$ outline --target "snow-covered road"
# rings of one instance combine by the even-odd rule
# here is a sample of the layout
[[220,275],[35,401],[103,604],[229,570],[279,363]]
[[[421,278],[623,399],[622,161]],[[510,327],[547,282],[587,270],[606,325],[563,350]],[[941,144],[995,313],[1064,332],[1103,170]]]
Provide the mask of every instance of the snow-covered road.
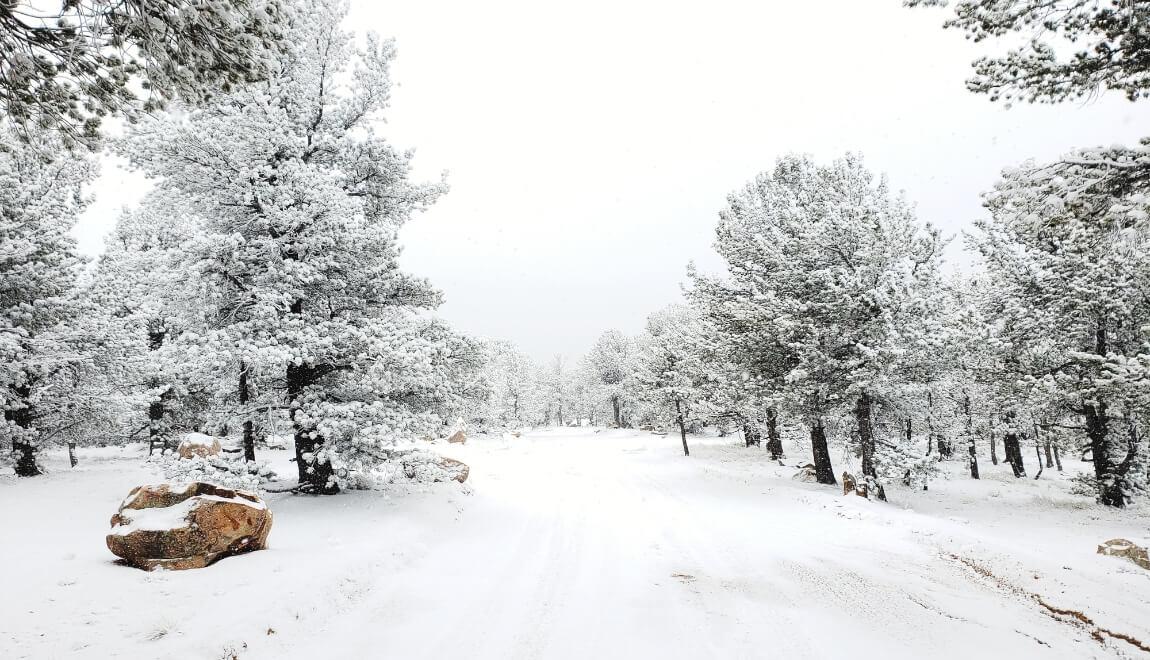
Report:
[[911,525],[874,511],[875,505],[852,498],[828,497],[825,488],[763,482],[722,461],[731,442],[699,449],[694,458],[677,457],[675,443],[656,436],[623,438],[561,430],[531,435],[504,448],[468,447],[476,488],[448,542],[430,548],[403,571],[376,576],[352,611],[319,617],[315,631],[282,637],[253,658],[323,657],[334,642],[350,657],[441,658],[829,658],[865,651],[882,658],[1016,657],[1084,658],[1105,653],[1089,636],[1044,614],[1035,602],[1004,591],[922,540]]
[[[482,438],[444,451],[471,464],[470,493],[451,485],[397,498],[359,492],[330,499],[271,496],[276,518],[269,551],[223,561],[202,571],[149,574],[113,565],[98,535],[73,553],[55,545],[68,542],[49,533],[51,552],[28,558],[49,577],[13,577],[23,596],[6,596],[0,610],[0,656],[22,658],[78,657],[291,659],[350,658],[835,658],[859,654],[884,658],[1078,658],[1138,656],[1127,642],[1093,640],[1087,628],[1049,615],[1031,593],[1089,612],[1100,624],[1144,640],[1150,627],[1149,578],[1113,559],[1093,557],[1093,535],[1145,527],[1145,514],[1109,516],[1096,508],[1053,512],[1029,527],[1004,526],[958,518],[940,510],[927,513],[840,496],[842,491],[791,481],[792,472],[727,439],[698,440],[691,458],[680,456],[675,439],[637,433],[565,429],[538,432],[514,439]],[[58,497],[47,484],[1,483],[5,496],[40,491],[39,505],[104,514],[140,473],[94,466],[73,476],[97,502]],[[1066,547],[1040,547],[1064,534],[1045,521],[1089,515],[1092,523]],[[4,540],[0,558],[11,563],[22,542]],[[1067,561],[1079,562],[1080,582],[1059,573]],[[985,502],[998,484],[985,479],[977,501]],[[101,534],[98,525],[83,521],[85,534]],[[0,524],[10,530],[17,523],[4,514]]]

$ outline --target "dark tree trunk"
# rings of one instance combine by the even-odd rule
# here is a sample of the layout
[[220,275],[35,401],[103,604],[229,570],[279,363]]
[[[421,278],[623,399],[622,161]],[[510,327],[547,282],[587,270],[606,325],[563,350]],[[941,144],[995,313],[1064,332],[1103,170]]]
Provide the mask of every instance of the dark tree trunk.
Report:
[[1016,478],[1026,477],[1024,462],[1022,455],[1019,435],[1012,430],[1004,435],[1003,441],[1005,456],[1007,461],[1011,466],[1013,473]]
[[75,468],[78,464],[78,460],[76,454],[76,442],[68,442],[67,445],[70,464],[70,467]]
[[1035,442],[1035,448],[1038,466],[1038,470],[1034,478],[1036,481],[1040,478],[1042,473],[1044,469],[1042,459],[1040,443],[1036,435]]
[[968,447],[968,460],[971,478],[976,479],[980,479],[975,439],[976,439],[973,428],[973,419],[969,394],[964,395],[963,405],[966,421],[966,432]]
[[[297,365],[291,362],[286,369],[287,397],[290,407],[290,418],[293,425],[296,460],[299,477],[298,492],[310,494],[335,494],[339,492],[339,486],[335,483],[333,467],[329,460],[321,460],[316,454],[323,449],[324,440],[313,427],[306,426],[298,420],[297,416],[306,388],[315,382],[315,372],[312,366],[306,363]],[[296,300],[290,309],[293,314],[302,314],[303,300]]]
[[[1045,467],[1048,468],[1054,467],[1052,449],[1052,445],[1048,436],[1042,444],[1045,452]],[[1035,423],[1034,426],[1034,430],[1036,442],[1039,442],[1039,438],[1041,437],[1039,424]],[[1041,456],[1038,461],[1041,463]]]
[[18,477],[29,477],[38,476],[44,473],[36,462],[35,455],[36,451],[34,447],[31,443],[17,441],[13,441],[13,448],[16,460],[15,467],[15,472]]
[[690,456],[684,417],[682,409],[681,402],[677,399],[675,400],[676,416],[676,421],[681,433],[682,446],[684,454],[684,456]]
[[1106,403],[1100,400],[1097,404],[1084,406],[1087,434],[1099,490],[1099,502],[1108,506],[1125,507],[1124,481],[1115,464],[1108,443],[1109,430]]
[[767,433],[768,437],[767,448],[770,453],[772,460],[780,460],[784,458],[784,453],[780,435],[778,431],[778,426],[777,411],[773,408],[768,410],[767,415]]
[[[171,448],[170,430],[166,426],[164,418],[167,411],[167,403],[171,397],[171,388],[168,387],[161,392],[157,398],[149,403],[148,410],[149,456],[159,447],[162,454]],[[161,320],[153,320],[148,323],[148,346],[150,351],[157,351],[162,347],[166,338],[166,329]],[[160,388],[165,384],[160,378],[150,378],[148,383],[151,388]]]
[[620,428],[622,427],[621,414],[621,408],[618,394],[611,397],[611,401],[613,413],[613,418],[615,427]]
[[[1124,507],[1126,503],[1125,492],[1125,468],[1129,466],[1129,459],[1133,457],[1133,444],[1122,466],[1116,465],[1109,446],[1109,434],[1107,404],[1100,398],[1096,403],[1083,406],[1086,423],[1086,431],[1092,455],[1099,492],[1099,502],[1107,506]],[[1096,342],[1095,353],[1101,357],[1108,354],[1108,337],[1105,319],[1100,319],[1096,329]]]
[[989,429],[989,433],[990,451],[992,464],[996,466],[999,462],[998,458],[996,441],[991,419]]
[[742,430],[746,447],[759,446],[761,445],[761,434],[756,430],[752,424],[747,423],[742,426]]
[[875,445],[871,418],[872,412],[872,401],[867,393],[863,393],[857,400],[854,412],[860,441],[862,458],[862,473],[866,486],[865,493],[875,492],[877,498],[882,501],[886,500],[885,492],[878,480],[876,468],[874,461]]
[[[29,441],[24,441],[13,439],[12,446],[15,462],[15,475],[22,477],[31,477],[41,475],[42,471],[36,461],[36,447]],[[33,428],[34,414],[33,409],[25,403],[24,407],[5,410],[4,415],[5,421],[18,428],[17,433],[21,430],[27,433],[36,434]],[[26,402],[31,394],[31,385],[26,385],[12,388],[16,402]]]
[[1053,445],[1053,453],[1057,471],[1062,473],[1063,469],[1059,449],[1057,445]]
[[[255,438],[254,425],[246,409],[242,426],[243,432],[243,446],[244,460],[251,462],[256,461],[255,450]],[[241,408],[245,408],[250,400],[250,393],[248,368],[245,362],[241,361],[238,388],[238,397]]]
[[810,429],[810,435],[817,482],[821,484],[832,485],[837,484],[830,458],[828,445],[824,427],[821,418],[813,423]]

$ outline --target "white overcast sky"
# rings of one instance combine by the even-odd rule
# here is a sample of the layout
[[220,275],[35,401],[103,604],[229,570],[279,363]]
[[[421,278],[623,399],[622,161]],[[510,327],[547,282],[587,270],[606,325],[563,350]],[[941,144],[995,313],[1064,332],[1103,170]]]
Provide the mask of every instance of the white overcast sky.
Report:
[[[1115,95],[1084,103],[1006,108],[964,90],[972,59],[987,49],[941,27],[945,11],[903,9],[900,0],[610,1],[590,0],[567,4],[509,0],[388,2],[353,0],[350,26],[397,39],[394,102],[384,131],[397,146],[416,148],[417,176],[431,180],[448,170],[451,191],[434,209],[411,222],[402,234],[405,268],[430,279],[447,294],[440,314],[467,333],[513,340],[534,357],[582,354],[604,328],[638,333],[647,314],[679,298],[686,265],[692,258],[711,271],[721,266],[710,248],[713,227],[726,195],[789,151],[806,152],[824,161],[855,150],[917,204],[919,217],[955,235],[982,214],[978,195],[992,186],[1001,168],[1029,158],[1050,159],[1073,147],[1134,142],[1143,135],[1150,103],[1134,105]],[[139,177],[110,167],[95,190],[98,199],[77,228],[83,252],[95,254],[121,206],[137,200],[146,186]],[[958,238],[949,253],[952,263],[965,260]]]

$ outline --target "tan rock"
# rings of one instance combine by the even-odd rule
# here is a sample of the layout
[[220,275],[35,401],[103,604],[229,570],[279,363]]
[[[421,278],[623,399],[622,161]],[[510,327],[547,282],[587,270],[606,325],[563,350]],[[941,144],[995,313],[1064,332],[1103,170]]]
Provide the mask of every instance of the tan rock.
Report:
[[448,442],[451,443],[462,444],[466,442],[466,435],[463,430],[458,430],[448,437]]
[[177,453],[181,458],[188,459],[195,457],[217,456],[221,450],[221,445],[218,439],[214,437],[202,434],[188,434],[181,439],[177,449]]
[[848,472],[844,472],[842,476],[843,486],[843,491],[844,495],[853,495],[857,494],[857,483],[853,475]]
[[469,466],[461,461],[445,457],[440,457],[438,462],[441,467],[454,474],[453,479],[461,484],[466,481],[469,476]]
[[200,482],[190,484],[138,486],[131,491],[111,520],[112,531],[105,537],[109,549],[129,564],[148,570],[163,568],[177,570],[204,567],[223,557],[266,548],[267,538],[272,525],[272,516],[265,504],[255,493],[224,488]]
[[1131,541],[1124,539],[1111,539],[1098,546],[1097,550],[1098,554],[1113,556],[1123,557],[1128,559],[1144,569],[1150,570],[1150,555],[1147,548],[1139,546]]

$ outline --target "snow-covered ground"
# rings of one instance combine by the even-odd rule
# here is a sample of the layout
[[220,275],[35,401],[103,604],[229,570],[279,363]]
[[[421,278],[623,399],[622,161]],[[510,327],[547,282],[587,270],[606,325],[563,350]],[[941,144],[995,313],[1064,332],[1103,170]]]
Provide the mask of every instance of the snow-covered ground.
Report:
[[[1097,631],[1100,627],[1150,644],[1150,572],[1095,552],[1097,543],[1113,537],[1147,539],[1150,510],[1111,511],[1069,493],[1066,477],[1048,469],[1041,480],[1013,480],[1007,467],[984,464],[982,481],[965,480],[958,460],[927,494],[891,488],[888,505],[842,496],[840,489],[795,482],[793,468],[771,464],[761,450],[739,447],[736,438],[695,438],[691,458],[681,457],[677,438],[626,431],[551,429],[512,438],[473,438],[467,445],[436,448],[472,465],[467,486],[450,483],[389,492],[355,492],[331,498],[267,495],[275,519],[268,551],[230,558],[202,570],[149,573],[117,565],[103,544],[109,517],[132,486],[159,480],[136,448],[81,450],[81,466],[70,470],[63,455],[49,455],[49,476],[33,479],[0,478],[0,585],[0,658],[280,659],[289,658],[839,658],[860,655],[882,658],[1054,658],[1143,657],[1134,645]],[[266,452],[290,474],[286,451]],[[1048,609],[1081,612],[1090,622]]]

